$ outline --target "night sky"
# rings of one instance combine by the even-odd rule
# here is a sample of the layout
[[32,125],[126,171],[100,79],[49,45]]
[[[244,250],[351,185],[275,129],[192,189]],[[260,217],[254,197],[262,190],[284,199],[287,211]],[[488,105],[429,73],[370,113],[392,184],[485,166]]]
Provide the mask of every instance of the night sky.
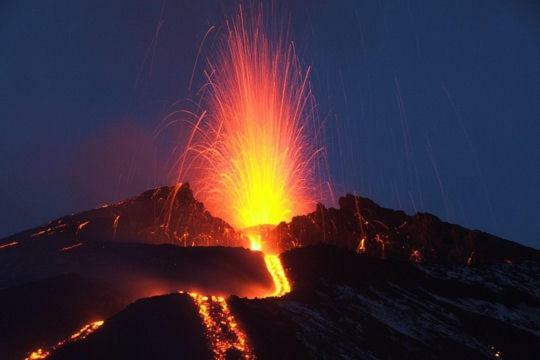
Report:
[[[504,0],[449,1],[377,0],[334,1],[282,1],[281,12],[289,13],[291,34],[303,63],[312,66],[312,83],[317,100],[319,116],[326,129],[327,162],[337,195],[351,192],[371,198],[383,206],[402,209],[410,213],[427,210],[447,221],[489,232],[539,249],[540,233],[537,217],[540,195],[540,10],[538,1]],[[177,138],[186,133],[186,128],[170,127],[158,133],[164,117],[172,111],[189,107],[189,99],[196,99],[203,66],[196,66],[193,87],[188,88],[197,51],[208,28],[217,25],[202,47],[202,55],[210,57],[225,16],[235,9],[236,1],[48,1],[4,0],[0,6],[0,42],[3,48],[0,58],[0,237],[50,221],[56,217],[109,203],[170,182],[171,153]]]

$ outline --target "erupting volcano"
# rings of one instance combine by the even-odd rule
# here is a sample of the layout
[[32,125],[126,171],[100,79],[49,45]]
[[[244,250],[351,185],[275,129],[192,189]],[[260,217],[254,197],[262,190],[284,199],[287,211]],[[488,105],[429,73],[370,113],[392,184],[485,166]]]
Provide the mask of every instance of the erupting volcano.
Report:
[[367,198],[348,194],[339,199],[339,208],[326,208],[321,171],[324,150],[309,79],[310,67],[303,68],[285,27],[263,11],[263,5],[240,6],[221,32],[216,51],[207,57],[197,111],[182,111],[194,115],[173,168],[175,185],[152,189],[128,200],[67,216],[0,240],[0,357],[11,359],[217,359],[347,358],[370,359],[409,358],[533,358],[539,352],[540,252],[493,235],[447,223],[428,213],[409,214],[381,207]]
[[303,71],[296,55],[294,46],[287,38],[287,33],[266,19],[261,8],[245,13],[241,6],[236,17],[227,23],[224,37],[215,57],[208,59],[207,78],[203,100],[204,111],[199,116],[193,129],[188,147],[179,162],[179,182],[189,179],[196,191],[196,195],[213,214],[227,221],[238,229],[278,223],[290,220],[293,215],[305,214],[314,208],[318,188],[315,182],[317,178],[315,170],[321,148],[317,146],[316,120],[313,99],[308,79],[310,70]]

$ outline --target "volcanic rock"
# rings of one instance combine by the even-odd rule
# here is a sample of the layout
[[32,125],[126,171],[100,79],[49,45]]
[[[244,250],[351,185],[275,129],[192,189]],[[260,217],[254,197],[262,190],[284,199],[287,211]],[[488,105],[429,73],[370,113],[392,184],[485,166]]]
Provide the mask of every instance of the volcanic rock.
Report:
[[112,205],[105,205],[99,208],[60,218],[52,221],[48,224],[0,240],[0,244],[14,241],[23,242],[42,240],[53,238],[58,239],[64,239],[67,245],[90,241],[140,242],[150,244],[163,244],[167,243],[182,246],[242,246],[248,244],[246,240],[229,225],[222,220],[214,217],[205,209],[203,204],[195,199],[189,185],[185,183],[174,187],[162,187],[144,192],[140,195]]
[[206,341],[204,334],[204,327],[199,319],[197,309],[188,295],[178,294],[170,294],[136,301],[124,310],[110,318],[100,329],[83,341],[69,344],[54,353],[51,359],[171,359],[177,358],[184,359],[212,359],[212,353]]
[[383,208],[366,198],[350,195],[340,198],[338,210],[319,205],[312,213],[274,227],[258,227],[265,242],[264,249],[279,252],[293,291],[281,297],[252,298],[272,293],[273,283],[265,265],[264,254],[233,246],[247,246],[249,240],[223,221],[214,217],[195,199],[187,183],[177,187],[165,187],[149,191],[120,203],[57,219],[49,224],[0,240],[0,348],[3,358],[18,359],[36,348],[50,349],[89,322],[101,319],[105,324],[80,341],[66,342],[51,353],[57,359],[112,358],[116,359],[181,357],[199,359],[212,358],[204,327],[192,298],[176,292],[194,290],[202,294],[230,296],[227,301],[255,356],[262,359],[287,358],[325,359],[330,358],[384,359],[395,358],[436,359],[447,358],[483,358],[534,359],[540,350],[540,251],[486,233],[443,222],[433,215],[421,213],[411,216],[403,212]]
[[474,267],[446,265],[431,266],[401,261],[378,259],[331,246],[312,246],[285,252],[282,257],[294,290],[284,297],[251,300],[232,297],[231,306],[248,334],[259,359],[324,359],[337,358],[376,359],[481,359],[488,358],[535,359],[540,349],[540,263],[526,262],[519,264],[497,264]]
[[539,251],[478,230],[470,230],[461,226],[444,222],[435,216],[427,213],[420,213],[410,216],[402,211],[397,211],[381,207],[369,199],[349,194],[339,199],[339,209],[327,208],[319,203],[315,211],[307,215],[294,217],[290,223],[283,222],[267,234],[269,241],[282,251],[298,247],[322,243],[355,250],[355,251],[379,258],[389,258],[419,262],[471,265],[487,263],[509,263],[524,260],[540,260]]
[[68,334],[88,323],[100,319],[105,319],[124,308],[130,301],[129,297],[120,290],[100,281],[92,280],[73,274],[66,274],[9,288],[0,291],[0,352],[5,359],[22,359],[29,350],[40,348],[45,348],[63,338]]

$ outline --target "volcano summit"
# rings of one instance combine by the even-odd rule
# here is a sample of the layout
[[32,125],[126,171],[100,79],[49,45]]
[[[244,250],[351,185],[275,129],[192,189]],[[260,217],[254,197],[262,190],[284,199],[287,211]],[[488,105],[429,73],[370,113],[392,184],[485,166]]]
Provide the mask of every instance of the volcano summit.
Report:
[[[538,251],[488,234],[445,223],[428,214],[409,215],[380,207],[368,199],[348,195],[340,199],[340,209],[318,206],[314,212],[263,231],[264,248],[278,254],[279,268],[272,270],[262,252],[248,250],[250,238],[213,216],[194,197],[187,183],[180,186],[173,206],[175,222],[165,229],[162,224],[163,209],[173,188],[162,187],[119,203],[57,219],[48,224],[0,240],[0,350],[5,359],[42,358],[60,359],[197,358],[427,358],[534,358],[539,349],[540,268]],[[280,281],[288,281],[289,291],[276,291]]]

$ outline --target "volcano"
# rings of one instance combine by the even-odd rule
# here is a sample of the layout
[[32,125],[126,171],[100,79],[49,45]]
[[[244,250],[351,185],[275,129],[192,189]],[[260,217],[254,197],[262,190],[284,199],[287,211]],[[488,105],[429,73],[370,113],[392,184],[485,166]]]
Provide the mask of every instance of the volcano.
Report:
[[[50,223],[0,240],[0,352],[5,359],[44,358],[59,359],[204,358],[347,358],[372,359],[405,358],[535,358],[540,348],[540,251],[486,233],[443,222],[430,213],[410,215],[381,207],[369,199],[348,195],[341,198],[337,209],[318,205],[313,212],[272,227],[259,228],[266,249],[271,249],[279,262],[273,271],[264,253],[248,250],[250,237],[210,214],[194,197],[188,183],[175,187],[161,187],[115,204],[56,219]],[[175,192],[170,225],[163,226],[164,209]],[[277,286],[286,282],[290,288],[277,292]]]

